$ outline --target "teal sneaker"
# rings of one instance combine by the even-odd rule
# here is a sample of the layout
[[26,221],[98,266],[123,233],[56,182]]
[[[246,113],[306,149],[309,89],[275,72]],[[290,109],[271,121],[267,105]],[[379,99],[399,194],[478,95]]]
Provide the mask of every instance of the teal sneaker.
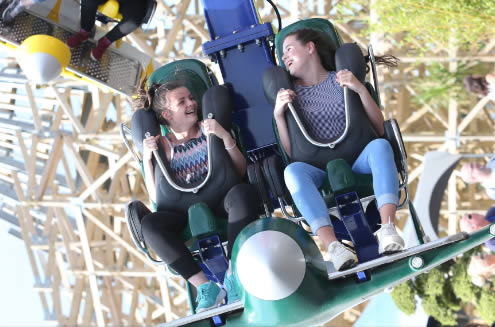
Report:
[[218,307],[226,296],[226,292],[211,281],[208,282],[201,285],[197,288],[197,296],[196,300],[197,304],[196,311],[198,313],[214,308]]
[[224,286],[227,292],[227,297],[229,305],[231,303],[232,303],[236,302],[240,300],[240,296],[237,290],[233,274],[229,274],[231,275],[226,275],[224,279]]

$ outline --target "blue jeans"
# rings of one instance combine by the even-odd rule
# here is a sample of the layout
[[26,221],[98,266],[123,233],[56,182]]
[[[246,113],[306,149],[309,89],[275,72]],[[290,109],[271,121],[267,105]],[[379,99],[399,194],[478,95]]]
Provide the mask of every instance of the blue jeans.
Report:
[[[309,224],[313,232],[316,233],[318,229],[324,226],[332,226],[326,205],[318,189],[324,182],[327,175],[325,171],[308,164],[301,162],[294,162],[287,166],[284,172],[284,178],[287,186],[298,209]],[[366,146],[354,163],[352,167],[352,171],[359,174],[372,174],[373,178],[373,186],[378,208],[386,204],[393,204],[398,205],[398,191],[399,183],[397,170],[394,163],[393,151],[388,141],[384,139],[375,139]]]

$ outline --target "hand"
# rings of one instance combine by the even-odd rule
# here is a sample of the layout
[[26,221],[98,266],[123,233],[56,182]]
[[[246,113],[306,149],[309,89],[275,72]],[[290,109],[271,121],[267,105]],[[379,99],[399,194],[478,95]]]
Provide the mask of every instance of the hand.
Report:
[[364,85],[355,77],[351,71],[347,70],[342,70],[338,72],[337,71],[336,80],[340,85],[342,87],[346,86],[350,89],[359,94],[363,89]]
[[202,121],[202,123],[203,129],[205,134],[208,135],[212,134],[215,135],[223,140],[228,137],[230,137],[230,134],[214,119],[206,119]]
[[289,89],[280,89],[277,95],[276,101],[274,109],[274,116],[277,117],[281,117],[284,113],[288,107],[288,104],[292,102],[296,95],[296,94],[293,90]]
[[143,161],[147,161],[151,160],[153,151],[158,149],[157,141],[158,143],[160,136],[161,135],[157,135],[155,136],[151,136],[147,138],[143,139]]

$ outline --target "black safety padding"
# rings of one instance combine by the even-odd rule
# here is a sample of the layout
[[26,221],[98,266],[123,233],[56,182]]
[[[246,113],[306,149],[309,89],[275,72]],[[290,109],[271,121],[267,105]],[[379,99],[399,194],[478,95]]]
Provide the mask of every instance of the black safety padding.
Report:
[[[404,154],[407,159],[407,154],[403,143],[402,136],[397,122],[395,119],[391,119],[384,122],[384,138],[388,140],[393,150],[394,155],[394,159],[396,166],[400,171],[401,167],[401,159],[402,159],[400,150],[399,141],[401,143],[404,150]],[[396,138],[393,128],[394,123],[396,124],[398,131],[399,136],[400,140]]]
[[272,66],[263,71],[262,82],[263,89],[265,96],[271,105],[274,106],[276,101],[277,95],[280,89],[292,89],[292,83],[289,75],[286,70],[279,66]]
[[218,85],[210,88],[204,93],[202,100],[203,108],[202,106],[203,119],[207,119],[209,113],[213,114],[215,120],[221,124],[226,131],[230,131],[232,127],[232,104],[231,99],[230,92],[227,86],[222,85]]
[[290,195],[288,190],[285,184],[283,172],[284,172],[285,166],[283,162],[279,156],[275,155],[271,155],[263,160],[263,170],[266,180],[273,195],[277,197],[277,198],[281,197],[288,198]]
[[156,10],[157,5],[157,1],[155,0],[147,0],[147,8],[146,13],[142,21],[142,24],[148,24],[151,20]]
[[131,133],[133,142],[141,153],[143,152],[143,147],[142,142],[145,137],[146,132],[150,132],[151,136],[155,136],[160,134],[160,127],[155,114],[152,110],[146,112],[143,108],[135,112],[132,117],[131,122]]
[[141,222],[142,218],[152,212],[140,201],[135,200],[127,203],[125,214],[130,233],[133,240],[137,247],[142,248],[142,244],[144,244],[144,237],[142,233]]
[[355,77],[362,83],[364,84],[366,73],[366,65],[365,58],[362,53],[359,47],[354,43],[346,43],[341,45],[336,51],[335,59],[337,71],[346,69],[352,72]]
[[258,190],[264,204],[267,205],[269,212],[273,212],[274,208],[273,205],[272,200],[269,193],[264,176],[260,162],[255,162],[248,165],[247,169],[248,177],[249,182],[257,187]]

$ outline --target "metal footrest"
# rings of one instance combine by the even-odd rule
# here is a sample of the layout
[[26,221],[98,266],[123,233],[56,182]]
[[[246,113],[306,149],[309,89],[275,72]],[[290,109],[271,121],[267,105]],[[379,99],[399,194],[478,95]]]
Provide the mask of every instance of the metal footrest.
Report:
[[212,318],[212,317],[230,313],[244,309],[243,301],[238,301],[231,304],[228,304],[220,307],[182,318],[177,320],[162,324],[161,324],[156,327],[173,327],[186,325],[195,322]]
[[[74,74],[76,78],[81,78],[126,95],[130,95],[134,94],[140,77],[142,72],[142,68],[140,62],[126,57],[109,48],[100,61],[93,61],[90,57],[91,49],[96,45],[94,41],[86,41],[80,47],[71,50],[72,55],[70,63],[66,70]],[[18,47],[27,37],[38,34],[43,34],[52,36],[64,42],[74,33],[50,21],[45,20],[26,11],[17,16],[13,23],[7,24],[0,20],[0,41],[16,47]]]
[[[335,272],[329,271],[328,276],[329,280],[340,278],[355,274],[364,271],[375,268],[382,265],[391,263],[398,260],[416,255],[429,250],[440,247],[469,238],[469,234],[465,233],[460,233],[449,236],[417,246],[405,250],[394,254],[381,257],[358,265],[351,269],[339,272]],[[330,262],[327,262],[327,266],[333,267]]]

